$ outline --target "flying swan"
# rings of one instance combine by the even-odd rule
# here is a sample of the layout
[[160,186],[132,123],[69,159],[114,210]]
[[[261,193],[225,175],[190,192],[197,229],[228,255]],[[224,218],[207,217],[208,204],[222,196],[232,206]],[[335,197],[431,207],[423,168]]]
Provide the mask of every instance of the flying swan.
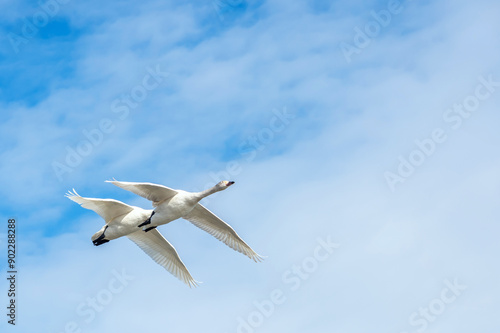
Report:
[[73,192],[67,192],[66,197],[79,204],[84,208],[92,210],[102,217],[105,221],[105,225],[97,232],[92,237],[93,244],[97,246],[108,242],[119,237],[126,236],[136,244],[157,263],[162,266],[173,275],[185,283],[190,287],[197,287],[197,282],[193,278],[180,258],[174,247],[164,238],[158,230],[152,230],[146,233],[137,229],[137,225],[150,217],[153,211],[140,208],[141,207],[130,206],[122,202],[112,199],[105,199],[89,198],[81,197],[73,188]]
[[124,182],[114,180],[110,181],[106,181],[126,190],[130,191],[151,201],[155,207],[150,216],[137,226],[146,228],[142,229],[147,233],[159,226],[181,218],[185,219],[201,229],[207,232],[233,249],[247,256],[256,262],[263,260],[263,257],[259,255],[248,245],[243,241],[233,228],[199,203],[200,200],[212,194],[226,189],[235,183],[232,181],[221,181],[211,188],[201,192],[189,192],[181,190],[174,190],[165,186],[151,183]]

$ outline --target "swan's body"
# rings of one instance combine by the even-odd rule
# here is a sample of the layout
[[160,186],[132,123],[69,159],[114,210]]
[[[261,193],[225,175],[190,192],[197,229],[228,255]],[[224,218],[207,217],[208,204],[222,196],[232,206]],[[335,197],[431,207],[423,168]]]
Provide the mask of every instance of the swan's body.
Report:
[[146,233],[141,230],[138,230],[137,225],[149,218],[154,210],[146,210],[139,207],[131,206],[119,201],[111,199],[86,198],[79,196],[74,190],[66,195],[69,199],[79,204],[83,207],[92,210],[101,216],[105,220],[106,224],[96,233],[92,237],[93,245],[100,245],[114,239],[124,236],[126,236],[135,243],[155,261],[175,276],[191,287],[198,285],[192,277],[174,248],[156,229]]
[[112,181],[107,181],[119,187],[132,192],[145,198],[152,201],[154,207],[156,207],[150,217],[136,226],[147,226],[145,232],[153,229],[160,225],[166,224],[175,220],[182,218],[187,220],[226,244],[226,245],[256,261],[261,261],[263,258],[247,245],[234,230],[234,229],[198,202],[203,198],[217,192],[224,190],[235,182],[222,181],[210,189],[200,192],[188,192],[180,190],[176,190],[160,185],[149,183],[122,182],[114,180]]

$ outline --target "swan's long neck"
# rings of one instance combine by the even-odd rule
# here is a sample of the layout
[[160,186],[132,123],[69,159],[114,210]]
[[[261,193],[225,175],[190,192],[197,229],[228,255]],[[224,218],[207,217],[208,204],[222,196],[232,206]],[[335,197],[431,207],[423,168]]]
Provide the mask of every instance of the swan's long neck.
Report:
[[197,193],[195,193],[195,197],[199,200],[198,201],[206,197],[219,191],[220,190],[216,187],[218,186],[214,186],[214,187],[208,189]]

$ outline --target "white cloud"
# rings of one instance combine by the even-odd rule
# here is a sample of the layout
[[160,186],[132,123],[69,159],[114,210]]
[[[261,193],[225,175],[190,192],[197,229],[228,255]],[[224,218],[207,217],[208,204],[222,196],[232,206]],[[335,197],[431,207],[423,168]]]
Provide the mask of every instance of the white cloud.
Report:
[[[134,12],[128,8],[107,20],[115,7],[105,3],[103,8],[91,5],[87,13],[78,3],[65,9],[74,24],[83,26],[96,14],[99,29],[89,31],[76,44],[75,77],[56,81],[50,96],[33,106],[3,104],[7,116],[1,126],[3,148],[1,168],[5,214],[16,213],[23,226],[21,248],[28,249],[21,259],[19,329],[30,332],[37,322],[46,322],[49,330],[60,332],[68,321],[77,321],[85,332],[108,330],[157,329],[214,332],[237,330],[237,316],[245,317],[255,310],[254,301],[265,299],[274,288],[283,288],[288,299],[256,331],[262,332],[310,330],[356,332],[372,329],[397,332],[416,330],[408,321],[410,314],[439,295],[444,279],[459,278],[469,289],[428,329],[457,332],[495,328],[494,316],[499,304],[489,296],[498,292],[495,263],[499,186],[497,148],[498,94],[494,94],[455,132],[442,119],[443,112],[472,93],[479,75],[500,77],[496,68],[499,46],[494,36],[498,6],[490,0],[472,4],[444,1],[424,6],[413,2],[348,66],[337,45],[352,37],[352,28],[365,22],[375,5],[353,4],[337,20],[335,10],[319,16],[306,5],[272,1],[258,9],[261,16],[251,24],[227,26],[206,37],[204,29],[220,22],[206,22],[207,8],[144,5]],[[144,180],[192,190],[213,181],[208,173],[225,170],[224,146],[234,147],[269,124],[272,109],[285,106],[298,117],[249,164],[235,151],[229,158],[243,162],[243,171],[235,176],[237,186],[209,201],[210,208],[227,220],[257,252],[269,256],[261,265],[252,262],[184,221],[161,227],[196,279],[206,282],[195,290],[189,290],[124,238],[95,249],[89,238],[103,224],[93,213],[80,210],[61,195],[74,186],[82,195],[110,197],[141,205],[148,204],[101,181],[114,177],[125,180]],[[383,173],[397,167],[398,156],[407,154],[436,127],[446,128],[449,138],[392,194]],[[111,118],[116,127],[62,183],[52,174],[51,162],[64,159],[66,146],[74,147],[85,138],[81,131],[95,128],[103,118]],[[159,64],[172,75],[123,121],[111,112],[111,102],[141,82],[149,67]],[[329,235],[342,246],[293,293],[282,279],[282,273],[312,254],[318,237]],[[75,311],[78,305],[107,286],[114,270],[124,269],[136,278],[89,324],[84,324]],[[186,36],[200,42],[184,43]]]

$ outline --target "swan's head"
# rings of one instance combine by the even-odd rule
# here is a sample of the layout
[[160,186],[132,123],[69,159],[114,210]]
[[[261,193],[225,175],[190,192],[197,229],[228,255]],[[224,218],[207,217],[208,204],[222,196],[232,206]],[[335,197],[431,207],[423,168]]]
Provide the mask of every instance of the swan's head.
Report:
[[224,190],[226,189],[235,183],[234,181],[229,181],[223,180],[225,181],[220,181],[216,186],[218,190]]

